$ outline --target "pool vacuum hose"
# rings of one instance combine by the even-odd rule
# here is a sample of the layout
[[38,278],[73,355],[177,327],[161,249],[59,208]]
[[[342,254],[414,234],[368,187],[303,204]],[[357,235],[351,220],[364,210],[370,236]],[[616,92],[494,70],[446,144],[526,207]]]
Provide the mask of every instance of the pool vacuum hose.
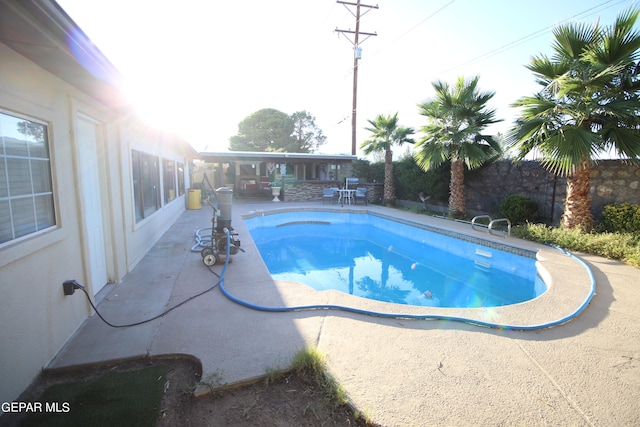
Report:
[[392,314],[359,309],[338,305],[326,305],[328,304],[283,307],[270,307],[258,305],[245,301],[232,295],[224,286],[224,279],[230,256],[230,232],[225,228],[225,232],[227,241],[225,262],[219,278],[219,287],[223,294],[231,301],[240,305],[254,310],[266,312],[286,312],[320,310],[336,310],[384,318],[419,320],[440,320],[460,322],[490,328],[513,330],[534,330],[553,327],[567,322],[578,316],[578,315],[589,303],[595,292],[595,287],[596,283],[591,270],[584,261],[563,249],[556,246],[551,246],[576,260],[588,271],[591,282],[591,290],[588,296],[580,307],[573,313],[556,321],[538,325],[507,325],[453,316],[439,315]]

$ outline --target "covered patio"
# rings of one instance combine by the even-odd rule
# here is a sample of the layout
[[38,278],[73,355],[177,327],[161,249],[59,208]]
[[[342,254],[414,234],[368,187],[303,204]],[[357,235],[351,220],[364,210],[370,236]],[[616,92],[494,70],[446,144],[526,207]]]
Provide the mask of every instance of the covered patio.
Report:
[[201,183],[206,190],[210,182],[213,189],[224,186],[234,189],[234,196],[240,198],[270,198],[272,194],[271,187],[281,187],[281,200],[296,201],[318,200],[322,198],[322,189],[326,187],[337,187],[348,177],[352,176],[351,162],[357,159],[355,155],[337,154],[331,155],[321,154],[269,152],[201,152],[200,156],[204,163],[194,175],[194,183]]

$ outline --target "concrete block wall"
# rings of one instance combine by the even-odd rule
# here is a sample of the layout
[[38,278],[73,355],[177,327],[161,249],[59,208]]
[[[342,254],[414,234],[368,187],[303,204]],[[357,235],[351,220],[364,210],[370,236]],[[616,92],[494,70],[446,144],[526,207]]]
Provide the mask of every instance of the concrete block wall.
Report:
[[[566,194],[566,178],[553,176],[536,161],[529,161],[516,164],[509,161],[500,161],[475,171],[471,171],[465,178],[465,191],[468,210],[478,212],[497,213],[501,202],[504,197],[511,194],[522,194],[535,201],[544,220],[552,219],[552,223],[559,223],[563,210]],[[592,166],[591,173],[591,209],[595,218],[599,219],[603,208],[608,204],[625,202],[640,204],[640,167],[617,160],[603,160]]]

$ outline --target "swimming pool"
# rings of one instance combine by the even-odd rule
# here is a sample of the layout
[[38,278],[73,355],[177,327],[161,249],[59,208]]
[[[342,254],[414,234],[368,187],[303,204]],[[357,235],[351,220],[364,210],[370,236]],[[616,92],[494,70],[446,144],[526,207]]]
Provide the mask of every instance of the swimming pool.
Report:
[[496,307],[519,303],[536,298],[548,289],[537,272],[535,252],[475,239],[444,235],[436,230],[363,212],[308,212],[284,212],[247,218],[245,223],[273,279],[303,283],[319,291],[332,289],[352,295],[380,301],[416,306],[463,308]]

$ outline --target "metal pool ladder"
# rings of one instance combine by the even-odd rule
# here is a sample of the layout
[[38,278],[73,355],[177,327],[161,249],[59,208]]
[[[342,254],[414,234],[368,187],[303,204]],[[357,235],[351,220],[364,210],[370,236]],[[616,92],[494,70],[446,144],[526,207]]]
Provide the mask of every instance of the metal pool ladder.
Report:
[[[490,234],[495,235],[501,235],[505,237],[510,237],[511,231],[511,221],[507,218],[491,219],[490,215],[478,215],[473,218],[471,222],[472,229],[477,230],[476,226],[477,227],[486,228]],[[500,234],[495,234],[494,231],[498,231],[493,229],[497,223],[507,223],[507,229],[506,233],[501,231]],[[489,225],[481,224],[477,224],[476,221],[480,219],[489,219]]]

